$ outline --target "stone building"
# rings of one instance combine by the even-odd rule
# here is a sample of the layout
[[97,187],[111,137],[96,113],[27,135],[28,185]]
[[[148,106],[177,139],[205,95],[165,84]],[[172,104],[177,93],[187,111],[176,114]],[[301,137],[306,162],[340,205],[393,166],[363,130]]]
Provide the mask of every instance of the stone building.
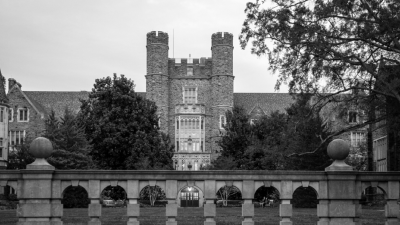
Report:
[[[294,102],[293,98],[287,93],[234,93],[233,86],[234,79],[233,62],[233,34],[219,32],[211,35],[211,57],[191,58],[168,58],[169,40],[167,33],[154,31],[147,34],[147,57],[146,92],[137,93],[155,102],[159,109],[160,127],[162,131],[169,134],[175,146],[175,153],[173,158],[175,170],[198,170],[216,157],[219,151],[218,141],[224,130],[222,126],[225,122],[225,112],[236,105],[244,107],[250,116],[250,123],[265,115],[277,110],[282,112]],[[44,130],[45,121],[51,110],[55,111],[57,117],[63,116],[66,107],[75,112],[80,110],[80,99],[87,99],[89,92],[57,92],[35,91],[23,91],[21,83],[10,77],[8,95],[10,112],[8,138],[11,151],[15,145],[23,143],[25,139],[41,136]],[[349,109],[347,115],[335,115],[334,110],[328,110],[329,113],[324,116],[334,129],[347,123],[357,123],[363,120],[363,113],[355,109]],[[341,135],[354,148],[358,147],[365,139],[365,128]]]
[[8,125],[9,105],[9,100],[6,95],[5,90],[4,83],[5,85],[5,80],[0,71],[0,169],[4,169],[7,167],[8,157]]

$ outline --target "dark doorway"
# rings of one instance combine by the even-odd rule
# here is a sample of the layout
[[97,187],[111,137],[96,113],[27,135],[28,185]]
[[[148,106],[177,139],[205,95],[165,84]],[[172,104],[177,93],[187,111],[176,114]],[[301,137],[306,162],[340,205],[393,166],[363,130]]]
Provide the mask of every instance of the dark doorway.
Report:
[[199,207],[199,191],[196,189],[192,187],[187,187],[181,191],[180,199],[181,201],[181,207]]

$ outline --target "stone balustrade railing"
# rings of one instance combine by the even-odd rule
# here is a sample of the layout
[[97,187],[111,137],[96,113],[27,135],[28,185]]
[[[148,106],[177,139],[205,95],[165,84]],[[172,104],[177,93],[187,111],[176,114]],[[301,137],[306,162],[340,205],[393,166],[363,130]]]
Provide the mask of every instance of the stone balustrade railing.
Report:
[[140,191],[148,185],[161,187],[166,193],[167,204],[165,213],[167,225],[177,224],[176,218],[180,191],[187,187],[193,187],[198,190],[204,204],[204,225],[215,225],[216,209],[215,201],[218,189],[226,185],[230,186],[234,185],[241,191],[243,200],[242,209],[243,225],[253,225],[254,209],[253,199],[256,191],[259,187],[274,187],[279,191],[281,202],[279,209],[281,220],[280,225],[291,225],[292,207],[290,202],[296,189],[300,187],[311,187],[316,191],[319,202],[317,207],[318,225],[351,224],[359,224],[361,209],[359,202],[363,191],[368,187],[378,187],[384,192],[387,203],[385,209],[385,219],[387,225],[399,224],[399,206],[397,202],[399,198],[400,186],[400,172],[358,172],[354,171],[342,161],[348,156],[348,148],[344,142],[340,140],[333,141],[328,148],[328,154],[336,161],[324,171],[319,172],[299,171],[147,171],[71,170],[56,170],[44,160],[51,154],[52,149],[47,140],[43,138],[38,138],[32,143],[30,152],[38,159],[24,170],[17,171],[9,170],[0,171],[0,186],[8,185],[17,190],[19,205],[17,212],[19,220],[18,224],[25,225],[62,224],[63,208],[61,201],[65,189],[70,186],[80,186],[87,190],[90,200],[89,209],[90,225],[101,224],[101,212],[100,195],[103,189],[109,186],[120,186],[126,191],[128,202],[127,209],[128,225],[139,225],[140,207],[138,201]]

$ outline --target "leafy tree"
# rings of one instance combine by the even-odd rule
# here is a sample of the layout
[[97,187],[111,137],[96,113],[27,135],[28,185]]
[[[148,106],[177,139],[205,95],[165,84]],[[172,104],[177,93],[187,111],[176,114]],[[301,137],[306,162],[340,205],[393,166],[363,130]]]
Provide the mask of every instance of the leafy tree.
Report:
[[77,123],[76,117],[67,107],[64,112],[64,116],[59,119],[56,118],[54,110],[52,110],[45,124],[46,128],[44,136],[52,142],[54,150],[53,154],[47,159],[49,163],[59,169],[86,169],[93,168],[94,165],[91,159],[88,155],[89,149],[89,145],[85,137],[84,129]]
[[151,206],[154,206],[156,200],[161,200],[166,198],[165,191],[158,186],[157,185],[153,186],[148,185],[142,189],[139,195],[141,200],[149,200]]
[[9,155],[9,159],[7,167],[7,169],[26,169],[26,166],[31,163],[35,161],[35,160],[32,155],[29,154],[29,146],[31,142],[31,138],[28,136],[23,144],[14,147],[10,150]]
[[129,79],[122,75],[119,78],[115,73],[113,78],[109,77],[97,79],[92,90],[87,100],[82,100],[81,110],[79,114],[79,121],[84,127],[86,135],[92,147],[90,154],[97,163],[100,168],[107,169],[172,169],[172,162],[173,148],[166,135],[161,134],[159,130],[158,123],[157,108],[154,102],[148,100],[140,96],[134,92],[134,83]]
[[[319,96],[321,100],[316,102],[317,110],[323,107],[331,101],[346,101],[358,106],[363,105],[370,106],[367,110],[368,119],[361,124],[347,127],[333,135],[338,135],[345,132],[369,125],[387,118],[393,121],[398,121],[400,104],[400,79],[398,75],[400,71],[400,2],[396,0],[343,0],[339,1],[305,0],[273,0],[267,7],[264,0],[258,0],[254,3],[248,3],[245,11],[247,15],[243,25],[240,41],[243,49],[250,41],[252,45],[252,53],[259,55],[267,54],[269,61],[270,69],[279,72],[279,78],[276,84],[277,90],[282,83],[288,83],[291,92],[330,93]],[[399,129],[400,123],[389,122],[389,131],[395,135],[398,143],[400,139]],[[370,126],[368,134],[368,154],[371,168],[372,144],[372,130]],[[335,96],[352,90],[355,95],[344,98]],[[395,102],[394,112],[387,110]],[[375,117],[374,113],[377,109],[380,113],[379,117]],[[321,87],[321,80],[326,82],[326,86]],[[329,139],[323,139],[322,144]]]
[[226,185],[222,187],[217,191],[217,198],[219,198],[222,200],[223,204],[223,206],[227,206],[228,204],[228,200],[230,199],[237,200],[235,199],[240,199],[242,198],[240,190],[235,186],[228,186]]

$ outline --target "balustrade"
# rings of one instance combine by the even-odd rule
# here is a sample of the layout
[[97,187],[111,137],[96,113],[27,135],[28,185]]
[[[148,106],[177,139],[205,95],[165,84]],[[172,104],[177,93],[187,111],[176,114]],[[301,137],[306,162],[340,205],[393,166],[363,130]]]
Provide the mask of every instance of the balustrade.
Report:
[[70,186],[80,186],[86,190],[90,201],[88,213],[89,219],[88,225],[101,225],[101,209],[100,198],[102,190],[109,186],[120,186],[127,192],[127,225],[139,225],[140,207],[138,200],[142,189],[147,186],[158,186],[164,190],[168,203],[165,209],[166,225],[177,225],[179,196],[182,190],[188,187],[193,187],[198,190],[204,211],[204,225],[216,225],[216,194],[219,188],[226,186],[235,186],[240,190],[243,199],[242,210],[242,225],[253,225],[254,209],[253,201],[255,192],[261,187],[274,187],[279,191],[281,202],[279,209],[281,220],[280,225],[293,225],[291,200],[295,190],[300,187],[312,187],[317,194],[319,201],[317,208],[318,225],[332,225],[336,224],[351,225],[359,224],[361,209],[359,202],[362,191],[369,187],[377,187],[384,191],[387,202],[385,210],[386,225],[399,224],[399,206],[397,202],[399,198],[400,183],[400,172],[362,172],[352,171],[350,167],[343,162],[347,155],[348,146],[342,140],[336,140],[329,145],[328,154],[336,161],[324,171],[317,172],[305,171],[114,171],[98,170],[94,171],[62,170],[56,170],[43,159],[51,154],[52,148],[48,146],[48,139],[40,138],[34,140],[30,151],[38,159],[24,170],[6,170],[0,171],[0,186],[11,186],[18,191],[19,205],[17,210],[18,224],[23,225],[42,225],[47,224],[62,225],[63,207],[61,201],[64,190]]

